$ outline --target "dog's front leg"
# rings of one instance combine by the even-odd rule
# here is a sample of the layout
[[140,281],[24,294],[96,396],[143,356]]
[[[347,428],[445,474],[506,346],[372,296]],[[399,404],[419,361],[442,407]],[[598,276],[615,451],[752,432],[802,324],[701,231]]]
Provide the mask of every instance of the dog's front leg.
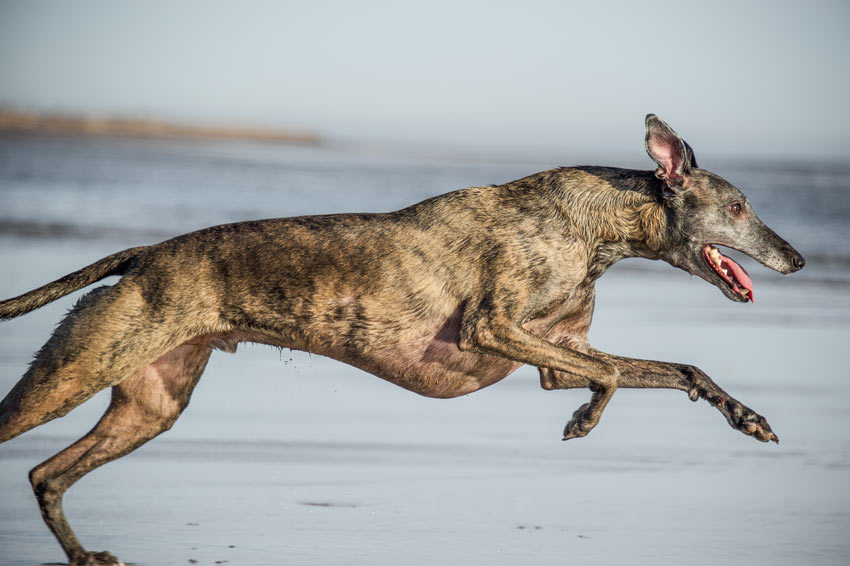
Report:
[[[686,392],[692,401],[696,401],[702,397],[724,415],[731,427],[764,442],[773,441],[778,443],[778,439],[765,419],[738,401],[723,390],[706,374],[698,368],[689,365],[629,358],[608,354],[588,347],[587,353],[599,359],[615,365],[619,371],[618,386],[626,388],[657,388],[678,389]],[[559,389],[587,387],[587,381],[578,379],[573,375],[541,369],[541,385],[546,389]]]
[[466,318],[462,321],[459,349],[500,356],[516,361],[547,369],[562,376],[568,375],[583,387],[589,386],[593,393],[590,402],[583,405],[575,412],[564,430],[564,439],[586,436],[598,423],[603,412],[618,386],[619,370],[615,364],[596,356],[587,354],[571,348],[551,343],[532,334],[505,317],[480,315]]

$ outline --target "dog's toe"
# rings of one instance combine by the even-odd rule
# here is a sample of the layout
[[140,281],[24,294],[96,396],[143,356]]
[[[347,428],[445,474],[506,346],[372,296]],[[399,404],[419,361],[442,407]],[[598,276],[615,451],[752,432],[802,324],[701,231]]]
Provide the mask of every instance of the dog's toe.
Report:
[[778,444],[779,441],[777,435],[772,430],[765,418],[733,399],[719,399],[714,402],[717,407],[726,417],[731,427],[762,442],[768,442],[772,441]]

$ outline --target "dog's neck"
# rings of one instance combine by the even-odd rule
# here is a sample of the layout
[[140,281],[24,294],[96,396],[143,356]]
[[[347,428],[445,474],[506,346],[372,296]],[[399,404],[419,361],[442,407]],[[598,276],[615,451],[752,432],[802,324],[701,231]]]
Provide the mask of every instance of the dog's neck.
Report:
[[595,281],[610,267],[619,260],[632,257],[639,257],[656,260],[661,258],[661,253],[667,233],[667,216],[663,206],[654,202],[641,202],[624,205],[616,219],[601,227],[594,244],[591,248],[591,259],[588,265],[588,280]]
[[594,282],[614,263],[627,257],[643,257],[649,259],[659,259],[669,233],[667,212],[661,200],[661,185],[652,172],[600,167],[579,167],[558,170],[556,207],[566,223],[565,228],[587,246],[591,259],[589,263],[588,278]]

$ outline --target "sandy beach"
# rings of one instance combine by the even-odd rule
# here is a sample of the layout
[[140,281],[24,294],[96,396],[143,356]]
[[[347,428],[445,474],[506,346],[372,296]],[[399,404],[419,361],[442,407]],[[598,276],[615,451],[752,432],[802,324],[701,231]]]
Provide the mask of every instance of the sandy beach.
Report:
[[[833,242],[844,242],[850,172],[841,165],[819,181],[823,194],[845,195],[839,205],[797,213],[795,195],[763,168],[746,177],[731,163],[722,172],[747,193],[764,220],[809,258],[809,266],[796,276],[783,277],[743,261],[755,284],[756,304],[733,304],[711,286],[665,264],[636,260],[622,261],[600,280],[591,341],[594,347],[620,355],[692,363],[702,368],[731,394],[766,417],[782,443],[762,444],[731,429],[716,409],[674,391],[618,391],[597,428],[587,438],[561,442],[561,430],[573,411],[590,397],[588,391],[543,391],[535,369],[526,367],[488,389],[455,400],[427,400],[331,359],[243,344],[235,356],[216,351],[190,405],[173,429],[135,452],[84,477],[65,497],[65,511],[85,547],[108,550],[130,563],[162,566],[196,564],[308,565],[547,564],[634,565],[685,564],[846,565],[850,560],[850,411],[846,406],[850,390],[844,354],[850,337],[850,267]],[[15,136],[0,139],[0,294],[5,299],[39,286],[114,251],[216,223],[253,218],[351,210],[390,210],[465,185],[502,182],[571,160],[426,158],[345,148],[312,148],[225,142],[163,142]],[[0,565],[60,563],[66,558],[39,516],[26,472],[88,431],[106,407],[105,391],[67,416],[0,445]],[[0,324],[0,391],[7,392],[80,292],[24,317]],[[634,159],[637,166],[650,167],[638,146]]]

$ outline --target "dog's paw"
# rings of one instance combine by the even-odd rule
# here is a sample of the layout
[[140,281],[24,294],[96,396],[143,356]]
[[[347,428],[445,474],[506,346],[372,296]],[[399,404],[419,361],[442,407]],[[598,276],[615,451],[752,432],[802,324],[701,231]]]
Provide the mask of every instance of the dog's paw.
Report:
[[590,403],[586,403],[574,412],[571,419],[564,428],[562,440],[568,440],[574,438],[584,437],[595,427],[596,423],[592,421],[590,411]]
[[772,441],[778,444],[779,440],[776,434],[772,432],[771,428],[765,418],[743,405],[735,399],[718,397],[712,401],[718,409],[723,413],[731,427],[762,442],[767,442]]
[[109,552],[103,551],[101,552],[87,552],[74,558],[71,562],[71,566],[126,566],[124,562],[119,560]]

